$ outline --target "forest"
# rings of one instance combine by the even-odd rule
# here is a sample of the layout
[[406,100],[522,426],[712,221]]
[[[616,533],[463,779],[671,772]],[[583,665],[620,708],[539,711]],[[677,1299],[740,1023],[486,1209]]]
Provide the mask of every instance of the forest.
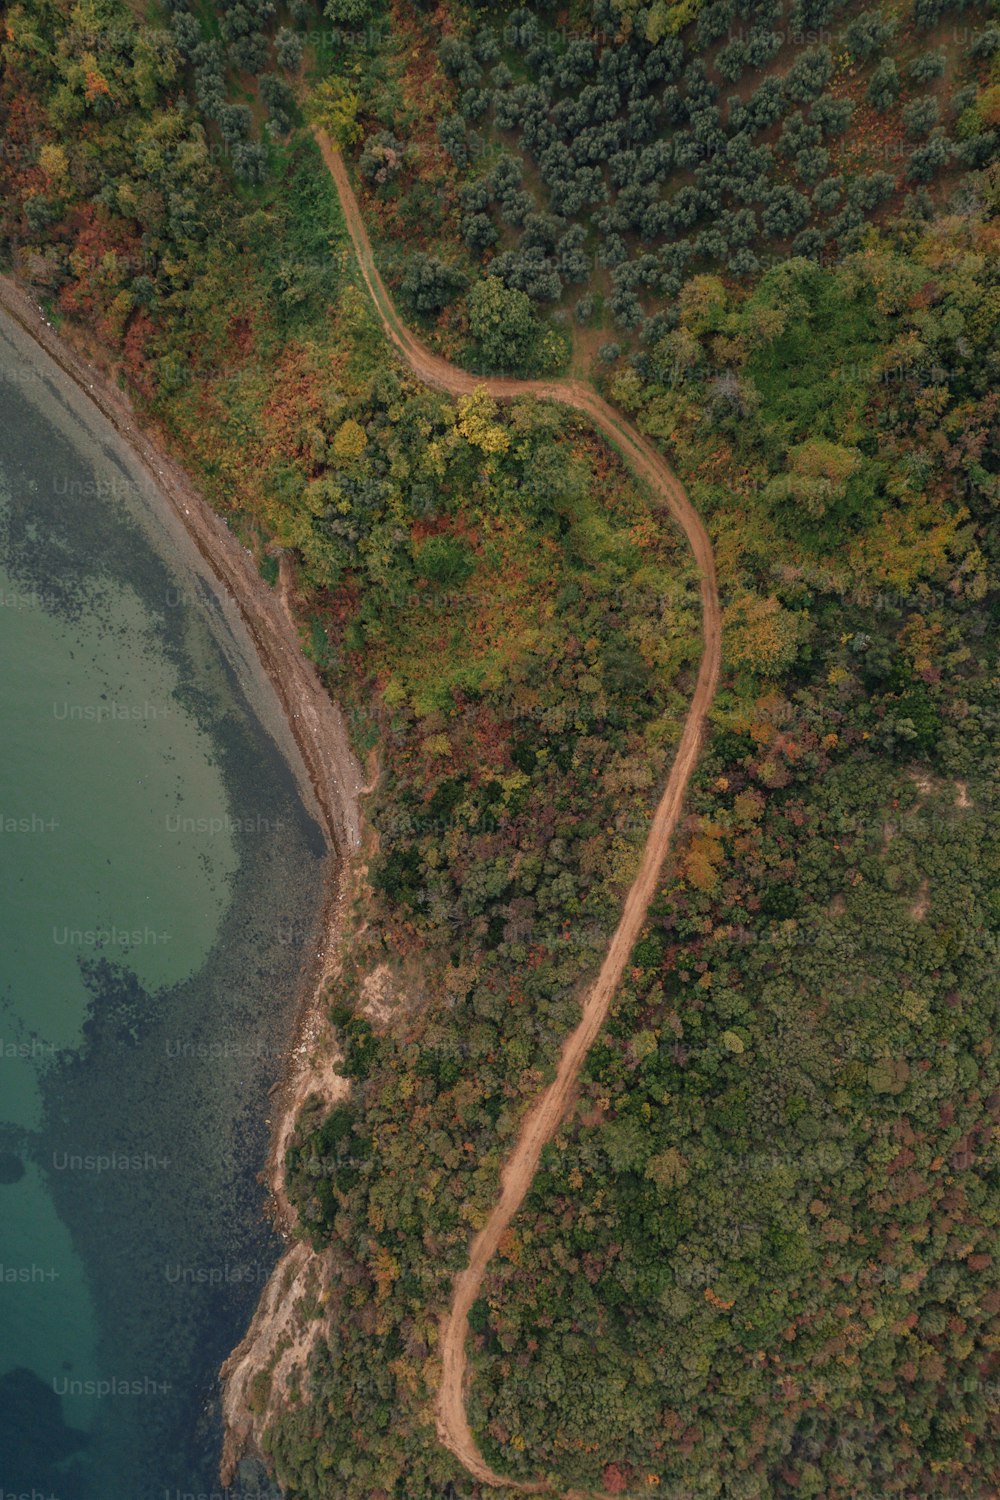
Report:
[[[437,68],[430,78],[418,23],[349,70],[367,132],[357,165],[390,277],[408,310],[468,364],[483,354],[472,317],[476,299],[492,279],[568,344],[582,364],[661,337],[675,325],[677,295],[695,274],[723,274],[742,286],[790,258],[839,259],[864,245],[871,225],[924,224],[947,195],[976,192],[969,177],[992,160],[998,142],[988,88],[1000,34],[987,9],[916,3],[905,17],[843,5],[842,0],[794,0],[786,13],[777,0],[718,0],[699,6],[637,8],[608,2],[571,30],[544,7],[456,14],[437,44]],[[527,349],[506,350],[510,368],[538,368]],[[688,8],[698,11],[695,25],[682,25]]]
[[447,399],[418,385],[394,360],[367,301],[309,123],[327,125],[347,152],[382,266],[408,320],[473,370],[570,370],[589,379],[668,455],[711,531],[724,607],[724,672],[680,835],[609,1022],[589,1057],[576,1099],[472,1309],[470,1421],[488,1461],[514,1480],[680,1498],[982,1496],[998,1492],[1000,1059],[995,1053],[1000,908],[998,411],[1000,30],[987,9],[920,0],[884,12],[807,0],[783,10],[722,0],[519,9],[328,0],[131,10],[117,0],[22,0],[5,14],[0,87],[0,260],[102,358],[274,581],[280,555],[292,566],[305,643],[379,775],[366,807],[365,879],[331,1006],[351,1093],[335,1111],[305,1111],[286,1164],[302,1230],[333,1270],[320,1352],[265,1444],[281,1485],[301,1500],[423,1500],[482,1492],[435,1439],[439,1318],[527,1106],[550,1071],[615,924],[686,709],[700,650],[697,575],[672,524],[584,420],[536,400]]

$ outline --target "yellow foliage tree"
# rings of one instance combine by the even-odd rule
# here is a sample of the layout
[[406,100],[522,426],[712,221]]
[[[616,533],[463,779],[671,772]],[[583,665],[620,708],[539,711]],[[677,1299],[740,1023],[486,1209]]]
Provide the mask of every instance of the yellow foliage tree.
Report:
[[677,1149],[672,1147],[650,1158],[647,1164],[645,1174],[646,1178],[660,1186],[668,1188],[683,1186],[687,1181],[689,1176],[686,1160]]
[[819,517],[844,494],[848,481],[861,467],[862,455],[857,448],[843,446],[821,438],[813,438],[790,449],[787,473],[773,480],[766,486],[765,495],[770,501],[790,499],[802,505],[810,515]]
[[696,334],[719,330],[727,312],[728,298],[725,286],[717,276],[702,274],[691,278],[680,291],[678,302],[681,326]]
[[723,623],[726,654],[731,664],[765,674],[777,674],[793,661],[803,634],[804,622],[802,617],[784,608],[774,594],[763,596],[741,588],[724,611]]
[[357,120],[357,115],[360,108],[360,96],[349,89],[344,80],[336,77],[329,77],[312,91],[307,111],[310,121],[328,132],[342,149],[355,144],[361,138],[362,130]]
[[366,434],[360,424],[354,418],[348,418],[340,426],[333,440],[332,447],[336,457],[343,460],[359,458],[367,444]]
[[68,174],[68,160],[64,146],[57,144],[46,144],[41,147],[38,158],[38,165],[48,181],[60,188],[65,184]]
[[720,840],[722,832],[719,826],[703,818],[700,829],[693,837],[686,851],[684,862],[684,874],[689,883],[699,890],[710,891],[716,886],[718,879],[718,867],[724,858],[724,851]]
[[506,428],[496,423],[497,404],[489,395],[485,386],[480,386],[470,395],[460,398],[458,404],[458,430],[468,441],[486,453],[492,455],[504,452],[510,447],[510,435]]

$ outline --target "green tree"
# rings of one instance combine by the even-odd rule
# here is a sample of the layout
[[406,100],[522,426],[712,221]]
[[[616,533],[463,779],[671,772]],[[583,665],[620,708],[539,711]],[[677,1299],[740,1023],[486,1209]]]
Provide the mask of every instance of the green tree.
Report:
[[498,278],[488,277],[474,285],[469,297],[470,328],[484,358],[491,366],[500,369],[522,368],[530,364],[538,346],[542,329],[528,296],[517,289],[506,287]]

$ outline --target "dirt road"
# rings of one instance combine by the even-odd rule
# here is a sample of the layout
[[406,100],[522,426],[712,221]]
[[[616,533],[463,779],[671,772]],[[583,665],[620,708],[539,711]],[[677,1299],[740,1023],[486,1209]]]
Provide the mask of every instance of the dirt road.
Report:
[[453,1296],[441,1330],[442,1375],[437,1404],[437,1434],[473,1477],[485,1483],[529,1491],[542,1490],[541,1484],[514,1484],[491,1470],[478,1450],[465,1414],[466,1350],[469,1312],[478,1294],[487,1266],[532,1184],[543,1149],[566,1114],[580,1068],[601,1027],[647,913],[682,808],[685,791],[700,750],[704,719],[716,691],[721,655],[721,624],[712,548],[705,527],[676,476],[656,449],[589,387],[576,380],[532,380],[473,377],[428,350],[402,323],[375,267],[371,247],[342,157],[321,132],[318,143],[335,183],[362,275],[381,317],[387,335],[420,380],[450,394],[467,394],[482,386],[498,400],[528,394],[562,403],[586,414],[648,485],[659,494],[684,532],[701,574],[703,651],[696,686],[666,787],[656,810],[638,871],[598,976],[583,1005],[581,1020],[564,1044],[554,1081],[542,1092],[528,1114],[502,1174],[501,1194],[482,1230],[472,1240],[468,1266],[455,1277]]

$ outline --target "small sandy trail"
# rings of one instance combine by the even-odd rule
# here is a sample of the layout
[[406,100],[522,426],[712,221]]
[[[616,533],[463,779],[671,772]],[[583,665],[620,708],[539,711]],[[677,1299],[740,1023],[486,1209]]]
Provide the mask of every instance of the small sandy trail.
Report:
[[655,813],[638,872],[626,898],[622,914],[596,981],[584,1001],[580,1022],[564,1043],[554,1081],[540,1094],[524,1120],[518,1140],[502,1172],[502,1192],[483,1229],[473,1238],[467,1267],[455,1277],[452,1302],[444,1318],[441,1333],[442,1376],[437,1401],[438,1436],[472,1476],[485,1483],[530,1492],[543,1491],[544,1485],[511,1482],[489,1468],[478,1449],[465,1414],[467,1318],[500,1239],[522,1204],[537,1171],[541,1153],[567,1112],[580,1068],[603,1023],[633,947],[638,938],[680,815],[687,784],[697,761],[705,717],[715,695],[721,661],[721,621],[712,548],[705,527],[676,476],[659,452],[587,385],[575,380],[531,380],[476,377],[455,367],[426,348],[401,321],[375,267],[371,247],[343,159],[322,132],[316,132],[320,149],[336,186],[359,266],[388,336],[416,375],[429,385],[452,394],[468,394],[483,385],[494,398],[507,399],[526,394],[559,402],[586,414],[665,503],[684,532],[701,574],[703,650],[696,686],[667,784]]

